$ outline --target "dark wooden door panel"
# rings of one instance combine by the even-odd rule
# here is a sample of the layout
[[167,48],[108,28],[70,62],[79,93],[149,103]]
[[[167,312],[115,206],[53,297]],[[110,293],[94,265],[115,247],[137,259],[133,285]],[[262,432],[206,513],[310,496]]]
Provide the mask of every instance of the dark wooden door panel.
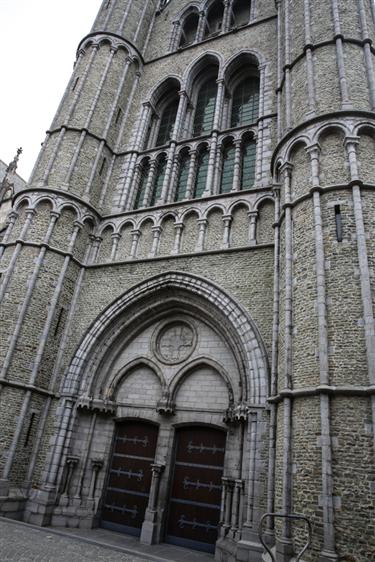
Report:
[[115,440],[108,481],[107,490],[102,512],[102,526],[132,534],[139,535],[148,503],[152,475],[151,465],[154,461],[158,432],[158,427],[142,422],[129,422],[118,425]]
[[220,513],[220,507],[225,449],[225,433],[216,429],[204,427],[192,427],[179,429],[176,434],[176,449],[174,471],[169,508],[167,538],[168,542],[201,550],[213,551],[217,536]]

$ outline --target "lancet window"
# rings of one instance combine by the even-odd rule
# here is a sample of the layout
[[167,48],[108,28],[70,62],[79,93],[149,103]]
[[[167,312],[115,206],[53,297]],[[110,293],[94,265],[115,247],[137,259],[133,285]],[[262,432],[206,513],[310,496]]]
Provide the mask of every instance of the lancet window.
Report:
[[222,165],[221,180],[220,193],[227,193],[231,191],[233,186],[234,167],[235,161],[235,147],[233,143],[229,143],[224,146],[222,154]]
[[207,177],[208,173],[209,153],[207,148],[203,148],[199,153],[198,157],[197,168],[195,183],[194,190],[194,195],[193,193],[194,198],[198,198],[202,197],[206,187]]
[[258,117],[259,109],[259,79],[256,77],[245,77],[235,88],[233,93],[231,117],[231,127],[235,127],[248,124],[254,123]]
[[138,184],[137,188],[135,201],[134,206],[135,209],[142,207],[144,202],[147,184],[150,168],[149,160],[148,159],[140,163],[138,173]]
[[179,161],[179,168],[177,184],[174,199],[175,202],[183,200],[186,196],[190,165],[190,156],[187,150],[184,150],[180,156]]
[[154,206],[160,198],[162,194],[162,192],[165,176],[166,165],[166,161],[165,154],[158,159],[156,166],[155,178],[154,178],[151,196],[150,201],[150,206]]
[[211,131],[214,117],[217,88],[216,78],[210,78],[204,82],[199,91],[197,98],[194,120],[193,133],[194,136],[199,136]]
[[242,189],[248,189],[253,187],[255,179],[256,161],[256,144],[254,140],[250,138],[244,139],[242,150],[242,164],[241,183]]

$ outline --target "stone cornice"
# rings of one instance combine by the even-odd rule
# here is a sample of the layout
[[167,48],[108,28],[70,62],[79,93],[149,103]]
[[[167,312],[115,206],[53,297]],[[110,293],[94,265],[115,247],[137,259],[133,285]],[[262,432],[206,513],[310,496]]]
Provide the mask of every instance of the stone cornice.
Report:
[[286,399],[294,399],[318,396],[323,394],[335,397],[338,396],[347,396],[366,397],[375,396],[375,386],[343,385],[336,386],[328,385],[322,385],[315,387],[308,387],[300,389],[286,389],[281,391],[276,395],[268,398],[268,403],[278,403]]

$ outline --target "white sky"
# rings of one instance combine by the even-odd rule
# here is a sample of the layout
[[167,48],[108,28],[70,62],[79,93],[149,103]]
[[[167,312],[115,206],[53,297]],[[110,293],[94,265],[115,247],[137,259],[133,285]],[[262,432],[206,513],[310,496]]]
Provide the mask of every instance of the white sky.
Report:
[[46,131],[51,123],[71,74],[79,41],[89,32],[102,0],[0,0],[0,130],[0,159],[7,164],[12,160],[19,146],[24,147],[17,172],[26,180],[28,180]]

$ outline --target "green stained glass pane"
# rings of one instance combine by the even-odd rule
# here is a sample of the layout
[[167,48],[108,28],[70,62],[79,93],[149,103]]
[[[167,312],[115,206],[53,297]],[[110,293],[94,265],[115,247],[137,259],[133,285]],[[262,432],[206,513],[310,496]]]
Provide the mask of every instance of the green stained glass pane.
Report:
[[242,189],[248,189],[253,187],[255,178],[256,152],[256,143],[253,141],[249,141],[244,144],[243,148],[242,171]]
[[182,158],[180,165],[178,181],[175,197],[175,201],[180,201],[184,199],[186,195],[186,191],[189,171],[190,157],[186,156]]
[[162,114],[158,135],[156,143],[156,146],[161,146],[169,142],[174,126],[176,118],[178,106],[178,101],[174,100],[165,109]]
[[166,164],[166,160],[162,158],[159,162],[157,166],[151,198],[150,202],[150,206],[154,206],[160,197],[161,195],[164,181]]
[[233,127],[248,124],[255,122],[258,117],[259,111],[259,80],[256,78],[247,78],[238,85],[234,92],[233,99],[231,119],[231,126]]
[[134,209],[137,209],[142,206],[145,194],[147,183],[148,176],[149,172],[149,166],[147,165],[142,167],[138,188],[134,205]]
[[221,186],[220,193],[227,193],[231,191],[233,184],[234,163],[235,157],[235,146],[231,146],[224,150],[223,158],[222,173],[221,182]]
[[202,86],[199,92],[196,105],[196,109],[194,121],[193,134],[195,137],[211,131],[213,123],[215,110],[217,88],[216,79],[210,79]]
[[194,196],[196,199],[202,196],[206,186],[207,177],[208,171],[209,153],[205,150],[200,156],[198,163],[198,168],[196,178]]

